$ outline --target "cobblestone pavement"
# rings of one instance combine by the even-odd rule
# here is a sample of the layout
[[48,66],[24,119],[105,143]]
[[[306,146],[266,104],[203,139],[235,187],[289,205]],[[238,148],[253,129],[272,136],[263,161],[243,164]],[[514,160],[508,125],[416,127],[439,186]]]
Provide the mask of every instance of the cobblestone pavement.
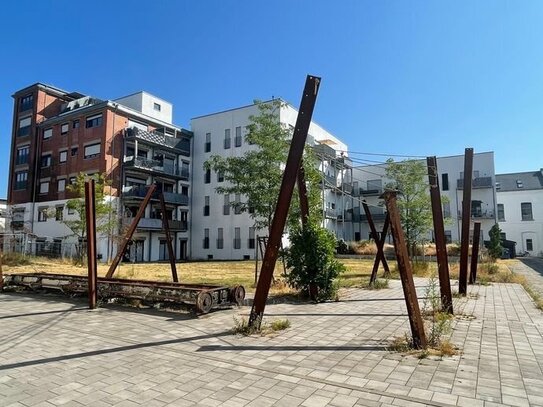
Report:
[[[403,335],[409,328],[400,282],[391,280],[389,289],[374,291],[351,289],[344,292],[342,301],[322,304],[280,304],[267,306],[267,320],[289,318],[292,327],[273,336],[238,337],[231,334],[234,316],[247,315],[248,307],[219,311],[197,318],[171,313],[108,307],[88,312],[84,303],[54,296],[14,294],[0,294],[0,406],[176,406],[423,406],[459,406],[543,405],[543,316],[520,285],[512,284],[470,286],[468,298],[455,300],[456,314],[451,340],[462,349],[462,354],[453,357],[420,359],[387,351],[387,346],[393,337]],[[426,279],[415,279],[420,298],[424,296]]]
[[533,257],[523,257],[515,261],[509,266],[511,270],[515,273],[521,274],[525,276],[532,289],[541,296],[543,296],[543,258]]

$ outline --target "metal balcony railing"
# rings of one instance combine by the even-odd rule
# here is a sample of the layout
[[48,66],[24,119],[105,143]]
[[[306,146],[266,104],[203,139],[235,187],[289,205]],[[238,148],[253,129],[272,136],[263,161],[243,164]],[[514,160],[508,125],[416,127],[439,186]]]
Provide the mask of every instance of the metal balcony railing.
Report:
[[[477,177],[472,180],[472,187],[473,189],[482,188],[492,188],[493,184],[492,183],[492,178],[490,177]],[[464,179],[462,178],[457,180],[457,189],[458,189],[462,190],[463,188]]]
[[186,138],[178,138],[154,131],[147,131],[133,127],[126,130],[125,138],[130,139],[136,139],[144,141],[151,144],[170,148],[176,150],[181,154],[186,156],[190,156],[190,140]]
[[[164,192],[164,202],[171,203],[181,205],[188,205],[189,201],[189,196],[173,192]],[[122,193],[122,197],[125,198],[133,197],[138,198],[144,198],[147,192],[148,188],[145,186],[132,186],[124,189]],[[159,199],[161,191],[155,191],[151,198],[157,200],[155,199]]]
[[[471,218],[486,219],[495,219],[495,215],[493,211],[484,211],[472,210],[471,213]],[[458,212],[458,218],[461,219],[462,217],[462,212],[460,209]]]
[[[163,224],[162,219],[152,218],[141,218],[138,223],[137,229],[154,230],[163,230]],[[174,220],[168,219],[168,225],[171,231],[184,231],[188,230],[188,222],[186,221]],[[133,218],[127,217],[123,219],[123,224],[127,225],[131,224]]]
[[162,161],[158,160],[153,160],[141,157],[135,157],[131,156],[124,162],[125,168],[141,169],[146,171],[169,175],[185,179],[189,179],[189,170],[186,168],[180,168],[176,165],[166,164]]

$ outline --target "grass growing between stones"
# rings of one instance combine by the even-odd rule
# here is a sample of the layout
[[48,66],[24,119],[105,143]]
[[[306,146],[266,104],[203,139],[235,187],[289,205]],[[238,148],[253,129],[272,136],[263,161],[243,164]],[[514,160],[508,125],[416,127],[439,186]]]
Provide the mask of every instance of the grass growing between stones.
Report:
[[369,281],[364,285],[364,289],[365,288],[369,290],[377,290],[389,288],[389,280],[387,279],[383,279],[379,278],[375,280],[373,284],[370,284]]
[[238,318],[234,316],[234,327],[232,328],[232,332],[237,335],[248,336],[257,334],[263,336],[287,329],[291,326],[290,320],[286,319],[275,320],[270,322],[262,322],[259,328],[249,325],[248,319],[244,317]]

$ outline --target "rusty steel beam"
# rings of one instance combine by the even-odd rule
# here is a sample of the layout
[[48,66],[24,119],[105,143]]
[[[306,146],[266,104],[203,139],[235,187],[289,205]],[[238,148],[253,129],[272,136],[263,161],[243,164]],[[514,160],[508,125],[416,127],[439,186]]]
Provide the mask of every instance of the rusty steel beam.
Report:
[[366,202],[362,202],[363,208],[367,218],[371,233],[377,247],[377,251],[370,279],[370,285],[376,282],[379,263],[382,262],[386,275],[390,272],[383,250],[389,223],[388,212],[386,216],[382,234],[380,239],[379,237],[371,214],[370,209]]
[[459,294],[466,295],[467,291],[468,269],[469,234],[471,215],[471,202],[472,182],[473,160],[473,148],[465,148],[464,172],[463,187],[462,212],[461,243],[461,247],[459,269]]
[[297,182],[300,205],[301,219],[303,227],[306,226],[309,219],[309,205],[308,201],[307,188],[305,180],[305,171],[303,165],[303,161],[302,161],[299,169],[297,175]]
[[3,252],[1,249],[0,252],[0,292],[3,288],[3,276],[2,259]]
[[95,309],[97,305],[97,274],[96,229],[95,193],[95,183],[94,178],[85,182],[85,201],[86,223],[87,245],[88,284],[88,297],[89,309]]
[[481,223],[479,222],[475,222],[474,225],[473,243],[472,248],[471,263],[469,281],[470,284],[475,284],[477,275],[478,258],[479,250]]
[[156,188],[156,184],[151,184],[139,208],[137,213],[132,222],[122,241],[115,257],[106,275],[106,278],[111,278],[115,271],[137,227],[139,221],[143,215],[146,207],[150,200],[152,195]]
[[434,155],[433,157],[427,157],[427,162],[429,181],[434,233],[436,248],[436,254],[438,265],[438,272],[440,288],[442,311],[453,315],[453,306],[449,272],[448,259],[445,236],[443,215],[437,167],[437,160]]
[[169,225],[169,221],[166,215],[166,207],[163,194],[162,192],[160,195],[160,203],[162,214],[162,222],[166,237],[167,245],[172,276],[173,282],[178,282],[177,267],[176,269],[175,255],[172,244],[172,240]]
[[395,251],[407,308],[408,312],[413,341],[413,346],[418,349],[423,349],[427,347],[427,342],[424,327],[413,278],[412,270],[405,239],[401,224],[400,215],[397,205],[397,191],[386,191],[382,196],[385,202],[390,218],[391,229],[393,237]]
[[292,196],[303,156],[303,153],[320,83],[320,78],[308,75],[306,80],[299,111],[283,176],[279,194],[270,230],[269,237],[255,294],[249,321],[250,326],[259,328],[261,324],[277,258]]

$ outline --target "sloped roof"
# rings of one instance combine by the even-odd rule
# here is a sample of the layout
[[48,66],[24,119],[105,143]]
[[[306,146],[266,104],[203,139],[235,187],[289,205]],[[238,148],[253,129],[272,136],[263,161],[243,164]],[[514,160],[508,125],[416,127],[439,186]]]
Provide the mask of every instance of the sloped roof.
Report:
[[[496,174],[496,181],[500,186],[496,188],[498,192],[509,191],[530,190],[543,189],[543,169],[538,171],[503,174]],[[518,186],[522,185],[522,187]]]

